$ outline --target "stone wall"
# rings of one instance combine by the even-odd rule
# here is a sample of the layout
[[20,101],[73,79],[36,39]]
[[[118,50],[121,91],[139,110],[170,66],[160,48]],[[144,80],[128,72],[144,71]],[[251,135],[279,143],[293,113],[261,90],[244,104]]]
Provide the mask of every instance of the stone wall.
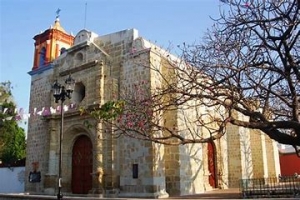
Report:
[[251,148],[253,163],[253,177],[249,177],[252,178],[260,178],[264,177],[264,172],[263,168],[264,164],[263,156],[262,151],[263,153],[262,145],[262,141],[261,132],[257,130],[251,130],[250,132],[251,144]]
[[[116,189],[120,189],[120,196],[153,197],[167,197],[168,193],[174,195],[192,194],[213,189],[209,182],[208,151],[208,144],[191,144],[180,146],[166,146],[123,136],[116,138],[112,137],[115,130],[108,124],[98,122],[86,115],[80,115],[78,110],[80,107],[91,108],[96,107],[110,100],[118,99],[128,90],[134,90],[134,86],[143,83],[145,88],[152,88],[144,94],[155,93],[155,88],[162,87],[163,83],[159,73],[160,71],[176,84],[182,84],[180,80],[172,79],[175,72],[169,69],[166,53],[143,39],[139,38],[136,30],[126,30],[112,34],[84,40],[72,47],[63,55],[54,61],[53,68],[32,76],[30,109],[45,107],[56,107],[60,104],[55,103],[49,88],[56,78],[62,84],[70,73],[75,80],[79,90],[75,89],[72,99],[64,102],[68,105],[72,103],[76,104],[76,109],[65,112],[65,116],[62,145],[63,158],[63,192],[72,194],[72,149],[77,138],[82,135],[86,135],[92,141],[93,151],[93,187],[90,193],[98,194],[103,193],[103,189],[110,191]],[[276,163],[276,149],[273,143],[268,139],[263,137],[260,132],[249,130],[228,124],[226,136],[214,142],[217,188],[239,187],[239,178],[247,178],[276,175],[277,171]],[[38,183],[26,183],[26,191],[32,193],[41,193],[54,194],[57,190],[58,158],[58,145],[60,129],[60,114],[53,114],[45,117],[39,116],[32,116],[29,122],[27,146],[26,174],[33,170],[33,163],[42,174],[42,181]],[[200,128],[192,121],[204,111],[210,112],[209,108],[193,107],[198,102],[191,102],[172,111],[162,112],[162,125],[177,129],[179,133],[189,138],[196,134],[206,137],[210,134],[205,128]],[[153,134],[164,135],[168,133],[158,131]],[[85,126],[86,123],[94,125],[90,127]],[[183,107],[190,106],[189,110]]]
[[[164,145],[154,144],[148,141],[144,141],[125,137],[120,137],[121,141],[119,144],[119,154],[120,172],[120,196],[157,197],[167,196],[165,183],[166,181],[165,174]],[[137,87],[143,87],[148,88],[153,83],[150,78],[150,59],[149,52],[142,47],[134,52],[130,53],[131,48],[128,48],[121,66],[120,79],[120,95],[125,95],[135,91]],[[146,91],[141,88],[141,92],[142,92],[138,98],[142,98],[143,95],[147,96],[150,91]],[[136,177],[133,172],[137,169],[138,173]],[[160,134],[159,132],[154,134]]]
[[[40,74],[32,75],[30,94],[30,104],[29,108],[31,115],[29,119],[28,126],[27,146],[26,165],[25,176],[29,176],[30,172],[35,170],[41,172],[42,177],[46,174],[48,170],[49,156],[49,148],[50,132],[48,123],[45,121],[41,115],[43,113],[36,113],[42,111],[43,107],[50,107],[52,98],[51,95],[51,86],[54,81],[53,79],[52,72],[54,71],[50,68]],[[26,179],[25,186],[25,191],[33,193],[42,193],[44,189],[44,179],[41,179],[41,182],[34,183],[30,183]]]
[[279,152],[277,146],[275,149],[274,146],[274,141],[272,140],[267,136],[266,141],[266,148],[268,167],[268,177],[277,177],[279,173],[280,172],[276,170],[276,165],[275,161],[276,157],[275,158],[274,150],[275,150],[277,154],[277,156]]
[[239,179],[242,178],[242,174],[241,155],[241,150],[240,137],[238,127],[237,127],[233,125],[228,125],[227,130],[227,134],[226,134],[228,153],[227,155],[228,159],[228,164],[227,162],[228,168],[228,181],[226,181],[229,188],[234,188],[239,186]]

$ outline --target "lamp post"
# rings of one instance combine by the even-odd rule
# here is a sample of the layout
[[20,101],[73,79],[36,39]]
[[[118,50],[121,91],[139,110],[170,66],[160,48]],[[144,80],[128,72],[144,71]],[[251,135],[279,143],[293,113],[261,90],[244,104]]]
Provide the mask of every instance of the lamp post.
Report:
[[64,115],[64,111],[63,106],[64,108],[64,102],[67,96],[70,100],[72,92],[74,91],[75,81],[69,74],[69,76],[65,81],[65,86],[62,85],[57,82],[57,79],[54,83],[52,87],[53,93],[54,99],[55,97],[55,101],[57,104],[60,99],[61,103],[61,108],[60,106],[61,112],[61,119],[60,130],[59,137],[60,135],[59,142],[59,161],[58,166],[59,164],[58,181],[58,188],[57,199],[62,199],[63,197],[61,190],[62,186],[61,184],[62,160],[62,145],[63,131]]

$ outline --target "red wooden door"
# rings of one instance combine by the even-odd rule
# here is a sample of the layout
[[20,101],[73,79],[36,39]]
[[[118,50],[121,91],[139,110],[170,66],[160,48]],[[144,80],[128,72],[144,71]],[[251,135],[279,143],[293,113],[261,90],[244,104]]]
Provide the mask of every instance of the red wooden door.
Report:
[[216,188],[216,167],[215,162],[216,158],[214,145],[213,142],[209,142],[207,145],[208,149],[207,148],[208,152],[208,169],[210,174],[209,177],[209,184],[214,188]]
[[91,176],[92,171],[93,157],[91,140],[86,136],[82,136],[78,137],[73,147],[72,156],[72,192],[76,194],[87,194],[92,188],[92,174]]

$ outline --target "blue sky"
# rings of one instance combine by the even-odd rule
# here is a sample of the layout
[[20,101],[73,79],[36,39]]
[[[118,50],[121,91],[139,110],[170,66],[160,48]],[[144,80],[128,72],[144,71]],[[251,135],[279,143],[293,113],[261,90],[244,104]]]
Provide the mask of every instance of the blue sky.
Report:
[[[0,0],[0,82],[8,80],[12,82],[14,98],[17,104],[18,108],[24,108],[28,113],[29,102],[30,82],[31,78],[28,74],[32,67],[33,63],[34,40],[32,38],[37,34],[49,28],[54,22],[56,14],[56,10],[60,8],[60,20],[61,24],[66,31],[75,35],[83,28],[90,30],[100,35],[111,33],[126,29],[134,28],[139,31],[139,35],[163,47],[176,46],[184,42],[188,44],[200,41],[204,33],[213,23],[210,17],[217,17],[219,12],[220,4],[218,0],[45,0],[41,1],[33,0]],[[22,126],[27,127],[23,122]]]

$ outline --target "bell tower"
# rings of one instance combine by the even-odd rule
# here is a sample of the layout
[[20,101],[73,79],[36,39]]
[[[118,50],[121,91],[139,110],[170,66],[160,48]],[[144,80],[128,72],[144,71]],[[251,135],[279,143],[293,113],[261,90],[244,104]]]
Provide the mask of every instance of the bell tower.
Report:
[[37,172],[40,173],[42,178],[36,181],[28,180],[25,181],[25,190],[34,193],[39,193],[46,192],[44,193],[54,194],[55,186],[57,183],[55,168],[58,159],[56,156],[56,150],[48,152],[47,149],[56,149],[57,143],[54,142],[50,143],[51,139],[55,135],[54,133],[50,134],[48,124],[44,122],[44,119],[35,111],[42,111],[46,108],[53,106],[53,102],[52,93],[50,92],[50,88],[56,77],[53,70],[54,66],[53,63],[65,50],[70,48],[73,44],[74,37],[66,32],[60,25],[60,21],[57,15],[54,23],[46,30],[34,36],[34,47],[33,65],[31,69],[28,73],[31,77],[30,92],[29,109],[31,113],[35,113],[28,119],[28,124],[26,164],[25,173],[30,174]]
[[35,41],[34,46],[35,44],[34,57],[32,71],[38,70],[44,67],[47,67],[50,63],[67,49],[71,46],[73,45],[74,35],[73,37],[70,33],[69,35],[62,27],[61,28],[60,21],[57,14],[54,24],[50,26],[50,28],[41,33],[37,35],[33,38]]

